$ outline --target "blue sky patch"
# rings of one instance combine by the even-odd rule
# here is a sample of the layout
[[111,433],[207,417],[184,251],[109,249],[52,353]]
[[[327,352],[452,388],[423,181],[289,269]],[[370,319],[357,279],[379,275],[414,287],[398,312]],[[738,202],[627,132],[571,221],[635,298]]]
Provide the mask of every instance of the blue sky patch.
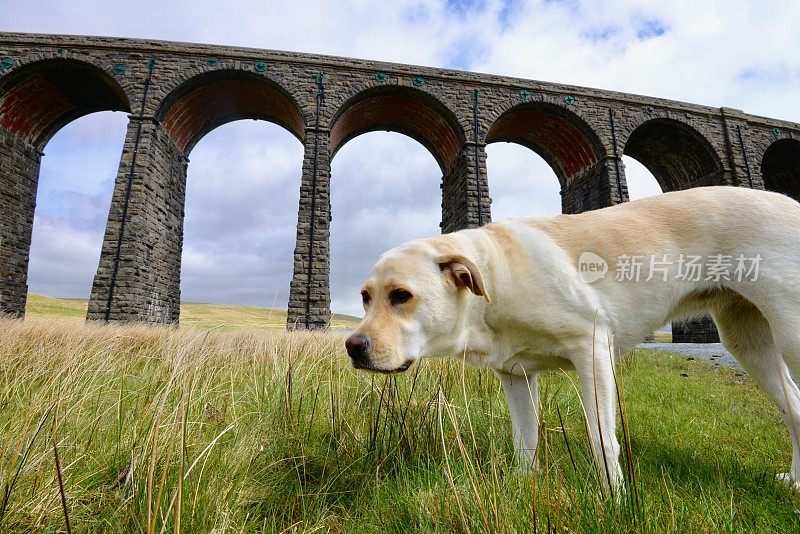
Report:
[[522,0],[503,0],[501,9],[498,14],[498,19],[501,31],[505,31],[513,27],[516,21],[519,17],[522,10],[523,2]]
[[592,28],[583,32],[582,36],[593,42],[603,42],[607,41],[621,33],[621,29],[617,26],[613,25]]
[[737,76],[737,80],[750,84],[758,83],[761,84],[779,84],[788,79],[795,79],[800,78],[800,67],[793,68],[782,62],[766,66],[762,65],[746,67],[740,70]]
[[561,4],[569,10],[573,12],[578,12],[580,9],[580,4],[578,0],[543,0],[543,4]]
[[481,12],[486,9],[486,4],[485,0],[447,0],[447,10],[454,13],[460,17],[463,18],[468,15]]
[[657,19],[646,19],[638,26],[636,34],[637,38],[642,41],[662,36],[669,30],[665,23]]
[[418,3],[415,5],[405,7],[402,11],[403,19],[408,23],[413,25],[423,23],[428,20],[430,13],[427,7],[423,3]]
[[490,46],[484,42],[477,36],[465,36],[451,43],[447,50],[446,67],[461,70],[469,70],[473,65],[486,57],[490,51]]

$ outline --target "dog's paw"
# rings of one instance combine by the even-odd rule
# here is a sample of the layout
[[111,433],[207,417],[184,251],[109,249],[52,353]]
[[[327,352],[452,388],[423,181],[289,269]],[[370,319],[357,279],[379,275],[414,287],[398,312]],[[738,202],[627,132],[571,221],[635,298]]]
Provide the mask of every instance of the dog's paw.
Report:
[[792,477],[790,473],[778,473],[775,480],[787,486],[791,489],[797,492],[800,492],[800,482],[796,478]]
[[527,476],[534,476],[538,471],[538,462],[532,461],[528,458],[517,458],[514,462],[514,470],[518,473]]
[[627,488],[623,481],[621,482],[613,489],[612,494],[614,501],[617,506],[621,506],[627,504],[632,499],[636,497],[627,491]]

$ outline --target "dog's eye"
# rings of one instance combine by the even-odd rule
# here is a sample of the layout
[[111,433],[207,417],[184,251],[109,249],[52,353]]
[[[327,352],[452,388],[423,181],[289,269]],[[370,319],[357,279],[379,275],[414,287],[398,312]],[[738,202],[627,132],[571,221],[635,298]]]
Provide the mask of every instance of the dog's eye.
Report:
[[362,302],[364,306],[368,305],[370,301],[370,297],[368,292],[367,291],[363,291],[361,292]]
[[391,305],[397,305],[402,304],[407,302],[411,299],[413,295],[408,291],[404,289],[396,289],[391,291],[389,295]]

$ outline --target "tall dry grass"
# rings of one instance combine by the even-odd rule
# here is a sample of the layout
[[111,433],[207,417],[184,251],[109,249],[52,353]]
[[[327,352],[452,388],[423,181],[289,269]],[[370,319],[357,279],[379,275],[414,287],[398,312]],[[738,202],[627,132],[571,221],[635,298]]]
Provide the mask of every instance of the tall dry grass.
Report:
[[[626,441],[629,492],[620,500],[604,497],[586,438],[574,376],[565,375],[543,380],[539,472],[533,476],[515,463],[506,406],[499,385],[490,372],[465,369],[458,361],[427,362],[399,378],[369,375],[351,370],[340,337],[325,334],[240,331],[223,333],[126,326],[83,325],[41,319],[24,321],[0,320],[0,531],[67,530],[115,532],[304,531],[582,531],[739,530],[745,525],[771,530],[797,526],[789,492],[771,482],[771,469],[785,461],[788,440],[771,406],[730,373],[697,368],[698,381],[681,378],[686,362],[640,355],[623,365],[619,376],[631,439]],[[696,429],[685,422],[706,418],[718,400],[726,407]],[[673,392],[679,401],[694,396],[694,406],[665,405]],[[627,387],[632,382],[658,374],[659,380],[648,386]]]
[[[199,504],[204,525],[224,525],[234,514],[227,504],[238,504],[248,462],[256,458],[265,440],[259,418],[279,418],[289,426],[293,399],[291,375],[300,371],[336,381],[340,372],[332,362],[340,355],[338,339],[326,335],[244,332],[224,334],[142,327],[68,324],[57,320],[3,321],[0,337],[0,451],[0,474],[4,483],[0,512],[0,525],[13,530],[44,526],[61,514],[61,492],[53,484],[54,446],[60,452],[70,500],[69,512],[75,524],[99,520],[109,528],[127,530],[124,525],[155,532],[168,524],[178,527],[183,516],[196,516]],[[227,440],[225,456],[217,453],[220,444]]]

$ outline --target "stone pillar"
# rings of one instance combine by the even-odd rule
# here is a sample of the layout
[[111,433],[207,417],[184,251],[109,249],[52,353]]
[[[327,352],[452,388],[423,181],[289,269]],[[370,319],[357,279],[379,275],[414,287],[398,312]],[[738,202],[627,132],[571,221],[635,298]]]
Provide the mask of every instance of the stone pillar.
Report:
[[672,343],[717,343],[720,341],[717,329],[715,324],[710,316],[705,316],[698,319],[680,322],[673,322],[672,327]]
[[738,186],[764,190],[764,185],[760,170],[760,164],[748,145],[747,132],[747,120],[745,115],[741,110],[730,108],[720,108],[720,113],[724,134],[726,158],[725,172],[728,176],[728,182]]
[[306,129],[298,218],[296,245],[294,255],[294,272],[290,287],[287,320],[287,329],[326,329],[330,322],[330,224],[331,216],[330,193],[330,130],[310,127]]
[[491,222],[491,202],[487,179],[485,144],[480,143],[466,142],[448,173],[443,177],[442,186],[442,221],[440,225],[443,233],[448,233],[467,228],[474,228]]
[[41,157],[40,151],[24,139],[20,138],[4,128],[0,127],[0,313],[16,317],[24,317],[27,294],[27,278],[30,246]]
[[672,343],[720,343],[719,335],[714,322],[710,315],[706,315],[697,319],[693,319],[682,321],[674,321],[672,324]]
[[[565,185],[562,189],[562,213],[573,214],[618,204],[628,197],[624,179],[624,168],[621,162],[610,156],[602,159],[594,165],[583,170],[568,178]],[[616,176],[619,169],[619,182]]]
[[[143,119],[139,132],[139,118],[131,118],[129,124],[115,186],[98,269],[93,285],[87,315],[87,319],[172,324],[178,323],[180,304],[180,266],[182,246],[186,173],[187,160],[181,150],[177,148],[160,124],[151,118]],[[122,239],[118,248],[121,229]]]

